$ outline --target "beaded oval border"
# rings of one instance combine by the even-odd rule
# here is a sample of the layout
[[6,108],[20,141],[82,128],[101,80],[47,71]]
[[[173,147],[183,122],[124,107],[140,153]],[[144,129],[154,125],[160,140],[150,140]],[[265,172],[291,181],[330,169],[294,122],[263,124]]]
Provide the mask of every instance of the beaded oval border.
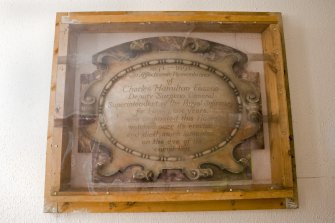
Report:
[[107,94],[114,84],[121,78],[131,72],[148,66],[167,64],[180,64],[185,65],[194,66],[199,68],[210,72],[217,75],[226,82],[233,91],[236,97],[238,108],[237,120],[235,123],[235,127],[227,138],[219,144],[211,148],[204,151],[189,155],[186,159],[195,159],[214,152],[224,147],[236,134],[240,127],[242,118],[242,102],[240,94],[238,90],[232,81],[222,72],[210,66],[194,61],[182,59],[158,59],[144,62],[131,66],[117,73],[114,77],[110,79],[104,87],[99,98],[98,103],[98,109],[99,123],[102,130],[111,143],[123,151],[138,157],[155,161],[178,161],[185,160],[185,157],[176,156],[172,157],[166,156],[158,156],[142,153],[127,147],[122,144],[115,139],[110,132],[106,125],[104,121],[104,114],[103,109],[105,102],[105,98]]

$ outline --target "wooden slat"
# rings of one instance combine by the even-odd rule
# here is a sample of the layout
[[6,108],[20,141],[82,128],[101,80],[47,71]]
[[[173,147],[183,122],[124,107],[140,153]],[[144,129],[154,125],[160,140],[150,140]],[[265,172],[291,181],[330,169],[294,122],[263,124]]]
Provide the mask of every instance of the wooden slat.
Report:
[[57,14],[56,21],[55,36],[53,60],[52,71],[52,80],[50,92],[49,120],[46,165],[45,210],[52,211],[57,205],[54,203],[50,203],[50,196],[55,194],[69,184],[70,180],[71,166],[71,154],[68,150],[69,140],[69,128],[61,126],[55,126],[55,119],[65,119],[73,112],[73,100],[74,90],[73,85],[74,81],[73,66],[67,63],[59,63],[59,56],[65,57],[65,58],[73,53],[75,44],[68,42],[72,41],[69,32],[69,24],[61,24],[61,17],[65,14]]
[[290,150],[290,130],[288,116],[287,98],[285,82],[284,66],[281,39],[280,28],[278,24],[271,24],[262,34],[263,50],[264,54],[272,55],[272,61],[265,61],[264,66],[265,78],[266,84],[265,84],[268,102],[268,111],[270,118],[269,127],[271,158],[272,180],[273,184],[279,184],[285,187],[292,187],[293,185],[292,168]]
[[88,11],[84,12],[58,12],[60,13],[67,14],[69,13],[75,15],[89,15],[93,16],[100,15],[115,15],[136,14],[154,14],[161,13],[180,14],[184,14],[193,15],[191,14],[203,15],[205,16],[209,14],[234,15],[247,15],[252,16],[250,15],[257,16],[255,15],[263,16],[267,16],[271,15],[276,16],[278,21],[280,19],[278,16],[279,14],[280,16],[280,12],[252,12],[232,11]]
[[133,22],[184,22],[182,21],[191,22],[214,22],[237,23],[261,23],[272,24],[278,22],[278,17],[276,13],[239,13],[217,12],[121,12],[109,12],[92,14],[88,13],[79,13],[68,13],[67,21],[72,23],[81,24],[111,23],[120,22],[124,23]]
[[211,211],[234,210],[247,210],[254,209],[252,210],[263,209],[281,209],[285,208],[285,199],[259,199],[257,200],[243,200],[221,201],[203,201],[181,202],[112,202],[91,202],[87,203],[83,202],[72,203],[74,202],[59,203],[58,212],[70,212],[74,211],[91,212],[103,212],[107,213],[112,212],[173,212],[196,211]]
[[57,212],[57,202],[53,202],[48,198],[50,198],[56,176],[55,168],[53,166],[54,162],[53,162],[53,132],[54,120],[55,100],[56,84],[57,62],[58,53],[59,39],[59,34],[60,26],[59,26],[61,18],[64,14],[58,13],[56,19],[55,33],[54,42],[52,69],[51,83],[50,94],[49,110],[48,131],[47,143],[46,154],[46,162],[45,185],[45,195],[44,212]]
[[298,197],[297,184],[296,167],[295,160],[294,139],[292,121],[291,105],[290,94],[288,77],[288,73],[286,55],[286,50],[284,36],[284,31],[282,18],[281,14],[278,14],[278,25],[281,36],[282,55],[283,59],[284,76],[285,84],[286,98],[287,104],[287,108],[289,131],[290,149],[289,154],[291,158],[291,162],[292,170],[291,169],[293,184],[293,198],[290,198],[292,202],[294,202],[297,208],[299,205],[299,201]]
[[200,22],[196,23],[172,22],[161,22],[143,23],[141,24],[132,22],[124,23],[115,22],[108,24],[73,24],[71,25],[74,30],[78,32],[99,33],[121,33],[125,32],[129,33],[140,32],[153,32],[157,33],[164,32],[210,32],[233,33],[261,33],[267,28],[268,24],[262,23],[224,23],[220,22],[214,23]]
[[50,199],[53,201],[62,202],[107,202],[142,202],[146,201],[148,202],[177,201],[184,201],[217,200],[230,200],[253,199],[282,198],[293,197],[293,189],[284,189],[282,190],[274,190],[252,191],[243,191],[221,192],[214,192],[210,191],[206,192],[177,192],[173,191],[153,192],[120,192],[98,193],[100,192],[91,193],[59,192],[56,196],[52,196]]
[[[57,57],[58,57],[57,64],[56,80],[55,95],[55,103],[54,118],[61,119],[66,119],[70,115],[73,108],[73,86],[70,86],[74,84],[71,65],[67,63],[67,59],[61,60],[59,58],[67,58],[70,54],[70,35],[69,24],[65,24],[59,23],[59,39]],[[55,180],[52,186],[52,192],[50,193],[55,193],[62,189],[65,182],[70,182],[71,164],[71,154],[69,152],[67,147],[69,143],[69,129],[65,127],[61,126],[55,126],[54,122],[53,139],[53,150],[52,148],[53,153],[52,160],[54,168],[55,174]]]
[[278,22],[278,13],[249,13],[227,12],[100,12],[86,13],[76,12],[74,13],[69,13],[63,17],[64,23],[72,24],[72,28],[81,32],[188,32],[192,29],[192,32],[234,32],[238,33],[242,32],[255,33],[260,33],[264,31],[267,26]]

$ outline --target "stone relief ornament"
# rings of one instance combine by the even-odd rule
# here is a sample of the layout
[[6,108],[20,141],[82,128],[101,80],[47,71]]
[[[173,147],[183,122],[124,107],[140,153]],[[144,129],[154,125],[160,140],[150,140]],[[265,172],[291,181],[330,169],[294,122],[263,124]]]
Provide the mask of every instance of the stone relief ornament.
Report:
[[259,87],[255,82],[244,79],[240,74],[244,72],[244,67],[247,62],[247,57],[244,53],[225,45],[201,39],[169,36],[142,39],[117,45],[93,55],[93,63],[98,69],[90,74],[82,74],[81,81],[80,121],[84,142],[79,142],[80,148],[91,147],[85,150],[93,153],[93,174],[95,182],[114,182],[118,180],[129,182],[158,182],[168,178],[172,181],[176,180],[197,181],[207,179],[216,179],[223,174],[239,175],[250,170],[250,150],[246,145],[251,138],[255,138],[262,129],[262,119]]

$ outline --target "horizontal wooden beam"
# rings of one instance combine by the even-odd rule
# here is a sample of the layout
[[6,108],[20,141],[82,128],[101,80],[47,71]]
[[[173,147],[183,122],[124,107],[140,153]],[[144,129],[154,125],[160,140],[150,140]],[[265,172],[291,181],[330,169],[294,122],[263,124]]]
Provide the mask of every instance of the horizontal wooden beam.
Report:
[[69,13],[64,17],[64,13],[59,13],[65,18],[61,21],[64,23],[83,24],[112,23],[116,23],[120,22],[124,23],[141,22],[213,22],[236,23],[264,23],[269,24],[278,23],[278,13],[245,13],[223,12],[174,12],[111,12],[89,13],[74,12]]
[[218,200],[230,200],[253,199],[283,198],[293,197],[293,189],[283,189],[281,190],[272,190],[250,191],[238,191],[216,192],[211,191],[201,192],[180,192],[172,191],[150,192],[143,192],[139,191],[133,192],[104,192],[106,193],[98,192],[60,192],[56,193],[49,197],[50,201],[65,202],[144,202],[144,201],[148,202],[183,201],[195,201]]
[[114,212],[173,212],[196,211],[211,211],[234,210],[247,210],[254,209],[252,210],[267,209],[281,209],[286,208],[285,199],[259,199],[257,200],[244,200],[222,201],[202,201],[180,202],[92,202],[79,202],[75,203],[71,202],[59,203],[58,207],[57,212],[70,212],[75,211],[107,213]]

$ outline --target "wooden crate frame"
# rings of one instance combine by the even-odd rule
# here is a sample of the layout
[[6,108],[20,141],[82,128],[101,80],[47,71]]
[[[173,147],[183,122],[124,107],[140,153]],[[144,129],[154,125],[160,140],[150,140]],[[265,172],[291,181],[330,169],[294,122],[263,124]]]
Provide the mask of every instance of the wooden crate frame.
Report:
[[[286,64],[281,13],[245,12],[75,12],[73,13],[57,13],[56,22],[52,75],[46,160],[45,197],[45,212],[67,212],[75,210],[84,210],[90,212],[132,212],[221,210],[293,208],[298,208],[293,141],[287,71]],[[61,120],[63,128],[53,128],[57,124],[54,118],[56,112],[63,112],[55,103],[57,85],[60,81],[67,82],[71,75],[65,75],[73,69],[68,62],[71,58],[71,54],[75,51],[76,32],[98,32],[102,29],[106,32],[112,32],[116,30],[123,32],[137,32],[136,24],[145,22],[152,25],[146,31],[153,31],[162,23],[167,24],[163,31],[176,30],[175,24],[190,23],[197,23],[197,31],[211,31],[245,33],[261,33],[262,38],[264,67],[268,108],[270,146],[272,179],[273,184],[269,185],[237,186],[224,190],[208,191],[149,191],[97,192],[93,193],[76,191],[69,191],[62,187],[63,183],[69,181],[70,173],[71,156],[66,154],[67,136],[66,120]],[[64,95],[73,95],[73,88],[64,88]],[[113,29],[107,28],[103,24],[112,24]],[[61,104],[68,105],[72,102],[63,100]],[[182,25],[180,31],[184,30]]]

